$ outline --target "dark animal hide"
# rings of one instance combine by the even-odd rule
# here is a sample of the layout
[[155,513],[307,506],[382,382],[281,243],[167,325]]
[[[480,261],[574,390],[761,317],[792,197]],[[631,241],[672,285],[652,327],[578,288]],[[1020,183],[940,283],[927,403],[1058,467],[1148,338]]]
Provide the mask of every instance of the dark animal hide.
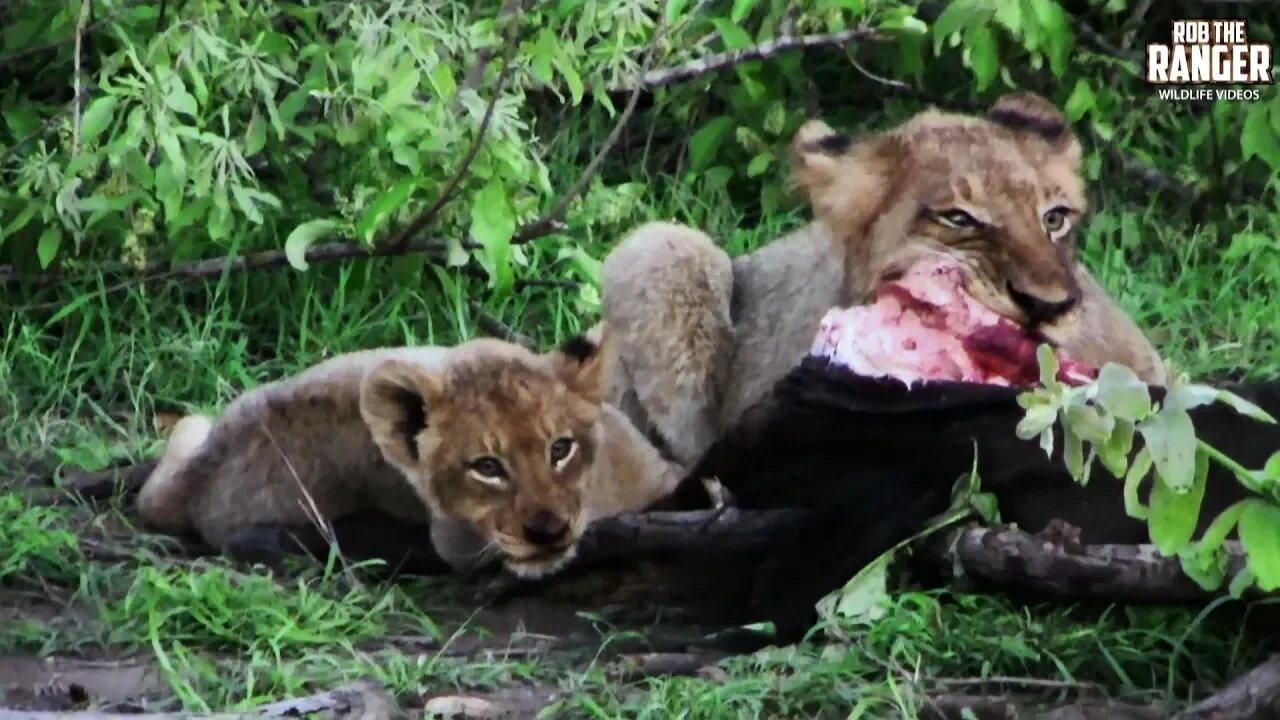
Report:
[[[1062,462],[1060,434],[1052,460],[1036,442],[1017,439],[1014,429],[1023,414],[1016,389],[952,382],[925,383],[909,390],[898,380],[865,378],[822,358],[808,357],[710,448],[671,499],[672,509],[699,509],[710,505],[700,478],[715,477],[731,492],[738,508],[745,510],[800,508],[805,519],[779,529],[771,539],[772,548],[755,560],[753,586],[728,601],[757,619],[773,619],[782,635],[794,638],[815,621],[814,604],[884,552],[919,531],[948,507],[956,480],[972,470],[975,448],[983,489],[996,495],[1003,521],[1035,533],[1057,518],[1080,528],[1082,543],[1148,543],[1146,524],[1126,516],[1120,483],[1096,462],[1089,485],[1075,484]],[[1261,423],[1218,403],[1191,410],[1198,436],[1245,466],[1258,469],[1280,446],[1280,425]],[[1203,504],[1199,532],[1217,513],[1246,494],[1233,477],[1213,464]],[[1280,381],[1222,386],[1280,417]],[[1165,390],[1153,387],[1153,399],[1162,400]],[[1133,452],[1143,445],[1138,435]],[[1141,491],[1145,502],[1149,480]]]

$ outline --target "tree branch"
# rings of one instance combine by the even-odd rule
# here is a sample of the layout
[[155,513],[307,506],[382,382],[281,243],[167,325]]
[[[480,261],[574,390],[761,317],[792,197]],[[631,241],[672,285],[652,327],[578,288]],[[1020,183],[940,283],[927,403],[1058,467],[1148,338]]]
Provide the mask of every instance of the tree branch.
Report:
[[[433,204],[424,211],[388,243],[392,251],[400,249],[414,236],[418,234],[430,224],[446,204],[452,200],[482,146],[492,119],[510,73],[515,50],[519,44],[519,24],[523,8],[520,0],[508,0],[500,11],[500,17],[511,10],[515,15],[504,37],[506,50],[504,54],[503,65],[499,73],[490,99],[477,129],[475,137],[454,174]],[[480,63],[483,76],[483,66],[487,66],[487,58]],[[456,98],[454,106],[459,109],[460,104]],[[458,99],[462,98],[459,91]]]
[[659,45],[666,21],[666,7],[669,0],[664,0],[660,9],[647,55],[624,109],[611,132],[574,185],[553,206],[546,214],[517,233],[512,240],[512,244],[521,244],[539,236],[549,234],[559,229],[561,217],[575,198],[582,193],[594,178],[608,153],[617,142],[634,112],[640,96],[647,86],[643,80],[656,60]]
[[689,80],[723,69],[747,62],[768,59],[790,51],[822,47],[843,46],[856,41],[883,41],[887,37],[873,29],[860,27],[833,33],[779,37],[752,47],[715,54],[679,65],[644,72],[629,86],[614,88],[615,91],[634,90],[638,87],[655,88]]

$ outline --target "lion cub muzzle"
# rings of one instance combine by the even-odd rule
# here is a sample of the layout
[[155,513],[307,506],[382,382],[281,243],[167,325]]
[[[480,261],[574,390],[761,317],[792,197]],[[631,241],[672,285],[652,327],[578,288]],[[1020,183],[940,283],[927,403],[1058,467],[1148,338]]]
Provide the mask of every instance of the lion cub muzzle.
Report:
[[1011,281],[1007,285],[1007,291],[1014,302],[1025,315],[1029,326],[1037,328],[1043,325],[1054,323],[1066,316],[1079,302],[1079,294],[1074,292],[1068,293],[1064,300],[1047,300],[1034,294],[1020,290]]
[[523,532],[525,540],[536,547],[554,550],[563,550],[570,542],[570,523],[549,510],[542,509],[533,513],[523,524]]

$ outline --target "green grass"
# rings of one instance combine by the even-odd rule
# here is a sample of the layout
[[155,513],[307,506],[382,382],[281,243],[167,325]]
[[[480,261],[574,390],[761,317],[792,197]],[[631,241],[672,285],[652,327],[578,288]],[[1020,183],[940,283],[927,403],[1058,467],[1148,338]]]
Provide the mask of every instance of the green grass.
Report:
[[[561,691],[552,717],[734,718],[739,717],[914,716],[917,690],[966,689],[971,679],[999,676],[1095,684],[1118,696],[1177,701],[1220,684],[1258,658],[1261,649],[1230,622],[1179,610],[1019,606],[1002,599],[964,594],[907,592],[894,596],[883,617],[869,628],[844,628],[804,644],[727,661],[719,678],[664,678],[619,685],[593,650],[551,660],[518,653],[455,653],[450,649],[469,625],[443,621],[434,606],[446,591],[431,583],[388,586],[339,565],[307,568],[287,581],[218,561],[170,558],[163,540],[134,532],[118,506],[30,506],[16,490],[0,496],[0,585],[49,596],[0,624],[0,651],[108,656],[145,652],[159,665],[168,689],[159,705],[199,710],[244,706],[369,675],[409,698],[453,690],[540,683]],[[459,270],[438,271],[411,257],[316,268],[306,276],[289,270],[102,292],[102,287],[56,288],[25,299],[30,306],[62,299],[63,310],[18,310],[0,333],[0,476],[13,484],[76,467],[91,469],[148,457],[160,446],[150,422],[158,408],[214,409],[241,391],[344,351],[390,343],[452,343],[478,333],[468,298],[481,299],[484,311],[548,344],[589,326],[597,312],[594,288],[530,286],[505,302],[489,301],[484,283]],[[1161,221],[1157,208],[1136,209],[1103,200],[1081,252],[1103,282],[1152,332],[1177,366],[1197,376],[1276,374],[1280,367],[1280,273],[1276,246],[1255,239],[1280,237],[1280,222],[1262,213],[1231,231]],[[587,280],[595,262],[628,227],[645,220],[675,218],[707,228],[734,252],[747,251],[804,221],[798,212],[750,226],[724,191],[689,180],[656,182],[646,193],[617,192],[611,217],[568,237],[528,246],[519,277]],[[382,642],[388,635],[422,638],[421,648]],[[1051,700],[1067,690],[1032,688]]]

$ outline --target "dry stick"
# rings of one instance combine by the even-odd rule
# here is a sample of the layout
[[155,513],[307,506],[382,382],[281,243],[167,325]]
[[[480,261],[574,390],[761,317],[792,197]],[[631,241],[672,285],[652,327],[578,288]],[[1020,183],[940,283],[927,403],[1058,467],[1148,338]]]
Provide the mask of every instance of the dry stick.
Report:
[[128,714],[87,711],[71,712],[27,711],[0,709],[0,720],[242,720],[248,718],[285,718],[318,714],[327,720],[389,720],[403,715],[386,690],[376,681],[366,679],[352,684],[314,695],[264,705],[242,713],[223,712],[200,715],[185,712]]
[[434,203],[429,207],[387,244],[392,251],[404,246],[412,236],[417,235],[433,221],[443,207],[452,200],[461,184],[462,179],[466,176],[483,143],[512,67],[514,52],[519,43],[519,23],[522,6],[518,1],[514,3],[516,16],[505,38],[506,48],[502,67],[496,80],[492,95],[483,115],[473,140],[456,171]]

